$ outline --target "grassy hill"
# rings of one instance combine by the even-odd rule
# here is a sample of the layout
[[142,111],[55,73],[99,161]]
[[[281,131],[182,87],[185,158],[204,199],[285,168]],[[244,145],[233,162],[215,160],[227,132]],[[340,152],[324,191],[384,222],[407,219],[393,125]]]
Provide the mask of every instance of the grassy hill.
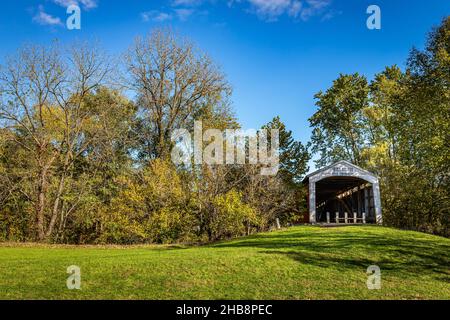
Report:
[[[277,232],[265,233],[206,246],[184,247],[180,246],[92,247],[26,245],[0,244],[0,299],[227,299],[450,299],[450,239],[418,233],[373,226],[325,228],[309,226],[300,226]],[[368,290],[366,284],[366,268],[374,264],[379,265],[382,273],[382,290]],[[81,266],[81,290],[68,290],[66,286],[66,268],[71,265]]]

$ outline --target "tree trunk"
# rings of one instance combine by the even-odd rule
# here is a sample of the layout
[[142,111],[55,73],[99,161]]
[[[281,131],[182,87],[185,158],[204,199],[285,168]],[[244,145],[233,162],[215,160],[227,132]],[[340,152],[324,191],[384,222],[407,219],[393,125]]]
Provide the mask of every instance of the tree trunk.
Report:
[[50,238],[53,232],[57,217],[58,217],[58,211],[61,198],[62,195],[64,190],[64,185],[67,172],[69,167],[70,157],[70,152],[67,152],[65,156],[64,164],[63,169],[58,186],[58,188],[56,196],[53,207],[51,219],[46,233],[46,238]]
[[56,221],[58,214],[59,205],[61,197],[63,192],[65,179],[65,174],[64,171],[60,179],[56,196],[53,207],[51,219],[46,233],[45,236],[47,239],[51,237]]
[[45,230],[44,226],[45,222],[45,209],[47,182],[47,167],[42,167],[39,174],[37,197],[38,197],[38,202],[37,200],[36,205],[37,231],[38,240],[42,242],[45,238]]

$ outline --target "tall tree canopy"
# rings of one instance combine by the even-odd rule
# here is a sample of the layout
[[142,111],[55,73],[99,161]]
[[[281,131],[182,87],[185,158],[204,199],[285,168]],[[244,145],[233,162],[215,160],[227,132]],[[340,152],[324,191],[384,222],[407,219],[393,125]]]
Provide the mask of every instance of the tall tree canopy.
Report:
[[321,166],[340,160],[348,160],[356,164],[361,164],[361,152],[365,142],[365,134],[362,113],[369,103],[368,96],[369,88],[366,78],[356,73],[351,75],[345,75],[341,74],[333,83],[332,87],[325,92],[320,92],[315,95],[316,103],[318,110],[309,120],[313,129],[312,141],[313,145],[312,152],[319,152],[320,156],[316,163]]
[[203,53],[187,40],[179,37],[169,30],[157,29],[144,38],[137,38],[126,56],[126,63],[131,87],[137,95],[137,104],[140,109],[139,120],[139,138],[143,146],[141,153],[144,157],[154,158],[161,157],[167,158],[170,154],[170,133],[177,128],[191,128],[194,120],[217,109],[224,113],[231,93],[231,89],[223,74],[207,55]]
[[308,163],[310,157],[307,146],[305,146],[299,141],[295,141],[292,135],[292,131],[287,129],[285,125],[281,120],[279,116],[278,116],[262,127],[270,132],[271,129],[279,129],[279,169],[278,174],[286,184],[293,187],[297,187],[301,186],[301,182],[309,168]]
[[446,235],[450,234],[450,191],[449,187],[450,165],[450,17],[446,17],[442,23],[429,34],[425,50],[412,49],[404,72],[396,66],[387,67],[368,84],[365,78],[357,75],[341,75],[325,93],[316,94],[318,110],[310,120],[313,130],[313,150],[320,153],[318,162],[319,166],[341,159],[349,160],[381,175],[383,210],[384,220],[386,224],[404,228],[414,229]]

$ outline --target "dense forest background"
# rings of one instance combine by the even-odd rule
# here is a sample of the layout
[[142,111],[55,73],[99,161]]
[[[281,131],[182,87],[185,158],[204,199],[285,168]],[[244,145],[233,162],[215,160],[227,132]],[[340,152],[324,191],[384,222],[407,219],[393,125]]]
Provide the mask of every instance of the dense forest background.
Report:
[[360,74],[341,74],[327,91],[315,94],[317,111],[309,120],[314,132],[307,146],[295,140],[280,118],[276,117],[262,127],[280,129],[280,169],[275,177],[260,175],[260,165],[174,165],[171,159],[173,129],[184,128],[193,131],[194,120],[203,120],[203,128],[238,129],[240,125],[231,108],[232,89],[219,67],[193,44],[168,30],[155,30],[145,38],[138,38],[121,57],[110,57],[96,45],[78,43],[69,48],[60,46],[57,42],[48,47],[34,45],[23,47],[0,67],[0,241],[40,241],[64,243],[159,243],[212,241],[270,229],[278,218],[283,225],[299,222],[306,211],[305,190],[300,183],[308,170],[308,161],[316,154],[318,168],[343,158],[380,175],[384,225],[449,236],[450,108],[450,16],[429,34],[424,51],[412,49],[405,70],[390,65],[370,81]]

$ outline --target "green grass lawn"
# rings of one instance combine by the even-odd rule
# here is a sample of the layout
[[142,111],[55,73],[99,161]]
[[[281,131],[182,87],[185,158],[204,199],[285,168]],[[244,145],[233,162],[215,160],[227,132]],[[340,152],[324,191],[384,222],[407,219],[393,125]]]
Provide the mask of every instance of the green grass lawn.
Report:
[[[420,233],[373,226],[325,228],[309,226],[300,226],[277,232],[265,233],[206,246],[179,247],[173,246],[109,247],[44,246],[40,245],[0,245],[0,299],[450,299],[450,239]],[[366,268],[374,263],[382,269],[382,290],[368,290],[366,284]],[[68,290],[66,286],[66,270],[71,264],[81,267],[81,290]]]

